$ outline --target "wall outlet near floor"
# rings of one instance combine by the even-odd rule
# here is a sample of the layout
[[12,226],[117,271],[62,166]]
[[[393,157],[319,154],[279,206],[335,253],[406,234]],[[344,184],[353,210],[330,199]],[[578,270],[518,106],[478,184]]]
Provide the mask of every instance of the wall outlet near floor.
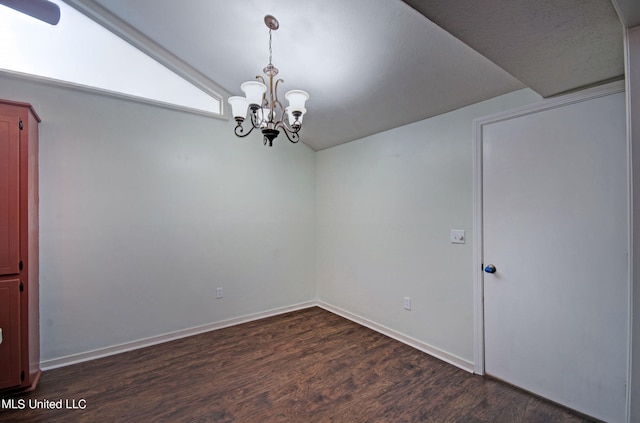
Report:
[[404,309],[407,310],[411,310],[411,297],[404,297]]
[[222,287],[218,287],[216,290],[216,298],[219,299],[223,298],[223,289]]

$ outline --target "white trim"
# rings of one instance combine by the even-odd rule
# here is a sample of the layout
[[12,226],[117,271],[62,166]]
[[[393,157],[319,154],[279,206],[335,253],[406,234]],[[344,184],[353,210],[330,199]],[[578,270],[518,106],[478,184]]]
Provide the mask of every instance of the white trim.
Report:
[[482,127],[477,119],[473,126],[473,173],[474,177],[473,192],[473,244],[472,248],[473,260],[473,281],[474,345],[474,373],[484,376],[484,306],[483,299],[484,285],[482,265],[483,263],[483,244],[482,217],[482,200],[483,196],[482,189],[482,146],[481,141]]
[[221,321],[172,332],[139,340],[108,347],[93,350],[82,353],[74,354],[53,359],[41,361],[39,367],[44,371],[92,360],[151,346],[187,337],[207,332],[221,329],[241,324],[298,310],[313,307],[317,305],[315,301],[309,301],[302,303],[238,317]]
[[13,78],[58,87],[95,94],[148,105],[159,107],[166,109],[184,112],[224,120],[228,120],[228,118],[216,113],[203,110],[161,101],[127,94],[120,92],[90,86],[37,75],[14,71],[4,69],[0,69],[0,77]]
[[[632,402],[633,374],[633,335],[634,327],[633,323],[634,307],[634,206],[633,143],[633,131],[632,108],[631,100],[632,92],[631,82],[633,73],[630,64],[631,52],[629,28],[624,28],[624,44],[625,74],[627,77],[625,81],[626,95],[627,150],[628,158],[627,166],[628,178],[628,208],[629,218],[628,247],[629,251],[628,270],[629,274],[628,299],[628,350],[626,398],[626,422],[631,423],[632,415],[632,411],[631,406]],[[618,6],[614,0],[614,6]]]
[[228,92],[205,75],[194,68],[121,19],[93,0],[63,0],[63,1],[125,41],[141,51],[220,102],[220,115],[229,118],[229,114],[224,99],[229,96]]
[[342,317],[373,330],[414,348],[468,372],[473,373],[473,363],[406,335],[362,317],[332,305],[325,303],[321,301],[317,301],[317,306]]
[[[629,260],[628,261],[629,284],[628,289],[628,344],[626,398],[626,422],[631,422],[631,398],[632,376],[632,354],[633,350],[632,346],[633,336],[633,182],[632,173],[633,175],[631,124],[630,79],[625,78],[626,98],[627,149],[628,159],[627,163],[628,181],[628,210],[629,214],[628,251]],[[625,75],[631,75],[629,65],[629,30],[625,27],[623,37],[623,44],[625,71]],[[614,6],[624,24],[624,22],[616,1],[613,1]]]
[[483,262],[482,201],[482,140],[483,126],[489,124],[503,121],[526,115],[556,108],[618,93],[625,91],[625,81],[621,80],[615,82],[554,98],[546,99],[534,104],[474,120],[473,127],[473,201],[474,225],[473,229],[474,237],[473,255],[474,313],[474,361],[473,366],[475,373],[484,374],[485,370],[484,327],[484,304],[483,299],[484,287],[482,266]]
[[40,363],[40,368],[44,371],[97,359],[196,335],[290,312],[313,307],[318,307],[352,321],[405,344],[468,372],[473,373],[473,363],[439,349],[416,339],[332,305],[317,300],[313,300],[302,303],[238,317],[156,336],[112,346],[42,361]]
[[623,92],[625,91],[625,80],[620,80],[614,82],[557,97],[549,98],[533,104],[520,107],[507,112],[503,112],[474,120],[475,123],[483,126],[486,124],[499,122],[511,119],[517,117],[535,113],[585,101]]

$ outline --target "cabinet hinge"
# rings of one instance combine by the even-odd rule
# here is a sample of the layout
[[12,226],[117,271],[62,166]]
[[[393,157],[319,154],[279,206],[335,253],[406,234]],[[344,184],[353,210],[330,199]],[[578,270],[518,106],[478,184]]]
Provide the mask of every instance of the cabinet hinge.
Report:
[[24,129],[23,121],[21,119],[19,122],[19,129],[22,130]]
[[22,282],[20,282],[19,288],[20,292],[23,292],[24,290],[24,283]]
[[23,261],[20,261],[19,264],[19,270],[22,271],[23,269]]
[[21,381],[24,381],[25,379],[25,373],[26,372],[22,371],[20,377],[21,377]]

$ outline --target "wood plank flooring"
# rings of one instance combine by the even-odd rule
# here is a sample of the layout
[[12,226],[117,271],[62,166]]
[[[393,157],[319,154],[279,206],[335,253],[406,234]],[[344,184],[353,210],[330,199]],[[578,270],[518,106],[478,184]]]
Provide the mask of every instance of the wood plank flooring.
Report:
[[[130,352],[44,372],[36,392],[14,398],[14,406],[24,401],[24,409],[0,409],[0,422],[262,422],[589,422],[565,409],[494,380],[470,374],[394,340],[319,308],[310,308]],[[67,401],[69,406],[85,406],[85,409],[31,409],[34,400]]]

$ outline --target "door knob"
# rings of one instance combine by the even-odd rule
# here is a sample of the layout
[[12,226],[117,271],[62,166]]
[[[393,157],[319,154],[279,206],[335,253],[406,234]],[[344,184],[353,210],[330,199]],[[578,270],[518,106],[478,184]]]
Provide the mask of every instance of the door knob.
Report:
[[495,273],[496,271],[496,267],[494,265],[490,264],[484,268],[484,271],[487,273]]

